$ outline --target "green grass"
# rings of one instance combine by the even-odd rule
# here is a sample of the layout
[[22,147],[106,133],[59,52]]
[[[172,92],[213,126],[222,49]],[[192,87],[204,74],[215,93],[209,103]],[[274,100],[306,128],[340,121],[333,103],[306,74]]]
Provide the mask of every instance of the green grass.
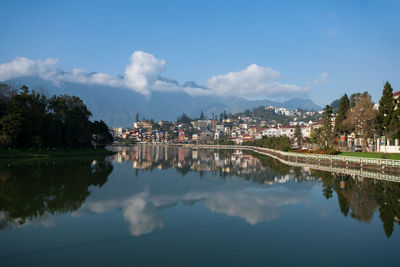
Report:
[[400,154],[398,153],[385,153],[367,152],[342,152],[337,155],[346,156],[360,157],[369,158],[374,158],[389,159],[400,160]]
[[59,149],[57,150],[53,151],[41,150],[43,151],[31,150],[0,150],[0,161],[6,160],[23,159],[43,159],[62,158],[75,157],[98,156],[102,156],[111,155],[115,153],[105,149]]

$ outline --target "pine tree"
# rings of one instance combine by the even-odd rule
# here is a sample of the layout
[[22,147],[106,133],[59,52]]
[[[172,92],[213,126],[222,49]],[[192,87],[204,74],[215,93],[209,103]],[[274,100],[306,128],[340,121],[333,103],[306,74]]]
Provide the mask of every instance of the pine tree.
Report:
[[393,138],[400,138],[400,103],[399,98],[395,103],[395,107],[396,107],[393,113],[392,119],[390,125],[390,131],[389,136]]
[[333,142],[333,135],[331,119],[332,115],[332,109],[330,105],[326,105],[323,111],[323,124],[321,134],[322,134],[323,146],[324,148],[328,148],[332,146]]
[[301,147],[303,139],[303,137],[300,125],[298,124],[297,123],[294,134],[294,138],[296,142],[298,147]]
[[393,90],[389,82],[386,82],[384,86],[383,93],[383,94],[379,102],[379,107],[376,125],[378,131],[381,135],[385,135],[386,136],[390,133],[392,129],[391,128],[392,120],[394,111],[395,103],[393,95]]
[[203,115],[203,111],[201,111],[200,116],[200,120],[204,120],[205,118],[204,113]]
[[342,122],[346,119],[348,111],[350,108],[350,102],[348,97],[346,93],[340,100],[339,106],[338,109],[338,113],[335,122],[335,131],[337,134],[341,134],[345,133],[345,130],[343,126],[342,127]]

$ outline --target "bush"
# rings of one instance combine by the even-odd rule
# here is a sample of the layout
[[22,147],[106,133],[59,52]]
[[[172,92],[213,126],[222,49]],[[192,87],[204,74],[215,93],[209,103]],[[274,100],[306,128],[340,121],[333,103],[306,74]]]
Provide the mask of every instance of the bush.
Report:
[[285,136],[275,137],[270,137],[264,136],[262,139],[256,140],[253,143],[254,146],[262,147],[267,148],[284,151],[289,151],[291,147],[291,145],[289,137]]

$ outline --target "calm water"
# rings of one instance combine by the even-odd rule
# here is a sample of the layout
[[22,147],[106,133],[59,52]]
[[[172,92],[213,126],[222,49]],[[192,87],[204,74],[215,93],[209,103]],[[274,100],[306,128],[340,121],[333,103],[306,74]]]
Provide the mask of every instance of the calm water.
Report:
[[190,265],[204,266],[215,265],[274,266],[278,265],[399,266],[400,232],[400,184],[364,178],[344,177],[335,174],[284,165],[268,157],[234,151],[193,150],[178,147],[144,146],[131,148],[120,148],[117,154],[108,158],[43,161],[0,166],[0,266],[74,266],[99,265],[103,266]]

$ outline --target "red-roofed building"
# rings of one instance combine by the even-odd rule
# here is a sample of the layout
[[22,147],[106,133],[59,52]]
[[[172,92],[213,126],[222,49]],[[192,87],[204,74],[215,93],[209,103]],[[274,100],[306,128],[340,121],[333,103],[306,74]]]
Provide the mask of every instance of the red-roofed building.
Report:
[[394,99],[398,99],[400,95],[400,91],[397,91],[393,93],[393,95]]

